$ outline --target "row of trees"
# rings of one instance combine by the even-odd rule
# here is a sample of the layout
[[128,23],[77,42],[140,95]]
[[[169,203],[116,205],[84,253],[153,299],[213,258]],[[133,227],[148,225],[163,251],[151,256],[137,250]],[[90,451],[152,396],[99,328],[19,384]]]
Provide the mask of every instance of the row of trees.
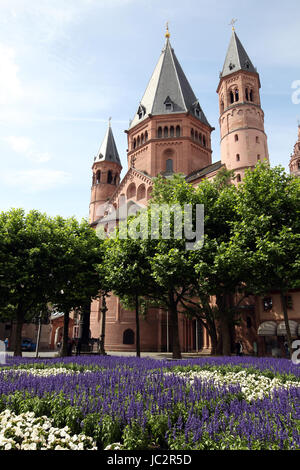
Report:
[[[17,357],[21,355],[22,332],[23,323],[32,321],[39,316],[47,317],[50,311],[64,312],[64,322],[63,355],[67,355],[69,313],[77,310],[83,316],[89,316],[91,298],[97,297],[99,290],[99,277],[96,270],[97,265],[101,259],[101,244],[95,233],[86,221],[78,222],[75,218],[65,219],[61,217],[51,218],[37,211],[30,211],[27,215],[21,208],[0,213],[0,320],[10,320],[16,322],[15,348],[14,353]],[[84,332],[87,337],[89,333]]]
[[[266,164],[259,164],[254,171],[248,171],[243,182],[238,188],[231,183],[233,175],[227,171],[223,171],[212,181],[205,180],[196,189],[188,184],[183,176],[177,175],[170,179],[159,177],[155,181],[151,201],[145,213],[127,221],[127,226],[120,227],[105,243],[104,256],[101,272],[117,295],[124,299],[131,298],[131,305],[135,305],[137,324],[137,351],[139,351],[139,336],[138,315],[140,300],[144,299],[151,305],[159,305],[170,312],[172,326],[173,358],[181,358],[178,331],[178,313],[181,312],[197,319],[207,329],[211,339],[213,353],[230,355],[232,342],[231,333],[238,318],[239,306],[248,295],[263,295],[275,289],[280,293],[290,351],[292,342],[288,318],[286,297],[289,290],[300,286],[300,180],[287,175],[282,167],[271,168]],[[152,217],[155,205],[164,205],[180,207],[183,214],[185,204],[204,205],[204,234],[202,249],[187,251],[186,240],[174,237],[175,214],[171,222],[171,238],[165,239],[160,234],[155,239],[146,236],[151,229]],[[140,239],[125,238],[122,231],[132,229],[140,231]],[[195,230],[196,214],[194,209],[193,225]]]
[[[265,164],[259,164],[254,171],[248,171],[243,183],[238,188],[231,183],[233,174],[224,170],[212,181],[203,181],[196,189],[188,184],[183,176],[177,175],[169,179],[159,177],[155,180],[151,202],[143,213],[129,219],[105,240],[99,239],[85,220],[80,223],[75,219],[51,218],[36,211],[26,214],[20,209],[0,214],[0,314],[2,318],[13,319],[17,322],[17,337],[15,354],[21,354],[21,332],[24,321],[29,321],[38,313],[46,311],[49,307],[64,313],[64,330],[63,355],[67,355],[68,324],[70,311],[78,311],[81,315],[83,344],[88,340],[89,328],[90,302],[101,293],[104,301],[102,310],[105,314],[105,299],[110,291],[120,297],[123,304],[136,311],[136,336],[137,356],[140,352],[139,316],[141,312],[151,306],[158,306],[169,311],[171,317],[173,358],[181,358],[178,330],[178,312],[197,319],[207,329],[212,341],[213,353],[229,355],[231,351],[231,329],[238,317],[239,305],[248,294],[261,295],[275,289],[280,292],[290,348],[291,342],[286,301],[286,295],[289,289],[300,286],[300,180],[288,176],[281,167],[271,168]],[[186,250],[186,239],[173,235],[179,210],[183,214],[186,203],[193,207],[192,226],[196,228],[196,205],[204,205],[204,235],[201,249]],[[176,206],[176,210],[170,220],[170,238],[162,237],[162,218],[160,214],[158,227],[153,227],[153,213],[158,205]],[[126,238],[124,232],[130,229],[136,236]],[[147,236],[151,228],[156,234],[155,238]],[[104,349],[104,328],[102,334],[102,353]]]

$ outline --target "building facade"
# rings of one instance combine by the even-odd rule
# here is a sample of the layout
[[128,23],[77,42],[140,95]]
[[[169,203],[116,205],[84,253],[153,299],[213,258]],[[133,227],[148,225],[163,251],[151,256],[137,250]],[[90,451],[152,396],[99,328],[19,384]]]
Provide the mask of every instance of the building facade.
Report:
[[[235,171],[237,184],[242,181],[246,170],[255,167],[258,161],[269,161],[267,138],[264,127],[264,113],[261,105],[260,92],[261,85],[259,75],[233,28],[233,30],[217,90],[219,102],[219,121],[221,137],[221,161],[212,162],[211,133],[215,130],[208,122],[200,103],[183,71],[172,47],[168,30],[164,47],[141,101],[127,131],[128,143],[127,159],[128,169],[124,177],[120,181],[121,164],[110,123],[100,149],[93,162],[90,213],[90,223],[95,229],[99,223],[109,231],[111,210],[119,211],[125,201],[145,206],[151,195],[153,178],[160,174],[167,177],[175,173],[183,173],[189,183],[196,186],[205,178],[213,178],[222,167]],[[248,299],[241,307],[241,322],[235,333],[236,340],[242,340],[245,352],[252,354],[256,352],[263,354],[284,354],[283,344],[284,332],[283,318],[277,293],[273,291],[267,299],[256,298]],[[107,350],[135,351],[135,313],[124,309],[117,297],[109,295],[107,303],[105,346]],[[172,342],[170,324],[168,312],[155,308],[149,310],[145,318],[141,319],[141,351],[170,351]],[[210,351],[210,339],[206,330],[199,323],[179,314],[179,332],[182,351]],[[293,291],[290,296],[290,314],[293,336],[300,334],[300,291]],[[92,302],[91,313],[91,336],[98,339],[101,329],[101,300]],[[300,130],[299,126],[299,137],[290,165],[291,173],[300,175]]]

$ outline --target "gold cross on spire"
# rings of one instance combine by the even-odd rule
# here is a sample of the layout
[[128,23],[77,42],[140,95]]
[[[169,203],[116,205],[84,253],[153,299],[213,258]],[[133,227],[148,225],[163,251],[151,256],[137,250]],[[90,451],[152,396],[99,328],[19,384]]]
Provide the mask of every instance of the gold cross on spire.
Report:
[[166,24],[166,31],[165,36],[166,38],[170,38],[170,36],[168,22]]
[[235,19],[231,19],[233,20],[228,24],[231,26],[232,26],[232,30],[235,31],[235,23],[239,20]]
[[109,120],[109,127],[111,127],[111,123],[112,117],[109,117],[108,122]]

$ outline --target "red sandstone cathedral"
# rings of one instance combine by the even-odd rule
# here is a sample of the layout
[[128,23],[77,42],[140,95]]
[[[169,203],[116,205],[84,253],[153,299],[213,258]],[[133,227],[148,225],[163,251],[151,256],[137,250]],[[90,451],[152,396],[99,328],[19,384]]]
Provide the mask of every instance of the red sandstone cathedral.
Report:
[[[186,174],[186,181],[196,186],[205,178],[213,178],[222,167],[235,171],[237,183],[241,182],[246,169],[255,167],[258,161],[269,160],[267,137],[264,127],[264,113],[261,106],[260,93],[261,84],[259,75],[233,28],[232,35],[217,89],[219,104],[219,120],[221,135],[221,160],[212,164],[211,133],[214,129],[209,123],[201,106],[172,48],[168,28],[164,47],[128,130],[127,173],[121,181],[120,176],[122,168],[110,123],[98,154],[94,157],[90,210],[90,222],[92,227],[109,222],[109,214],[104,210],[107,203],[116,208],[120,207],[120,201],[125,200],[145,205],[151,196],[153,178],[160,174],[167,176],[177,173]],[[263,354],[282,355],[285,327],[278,293],[272,292],[265,298],[250,298],[241,307],[241,325],[236,328],[236,340],[242,340],[245,352]],[[112,351],[135,351],[135,314],[123,308],[118,298],[112,295],[107,300],[105,348]],[[141,320],[141,351],[169,351],[171,346],[171,332],[168,312],[156,308],[149,310],[145,318]],[[197,351],[210,352],[210,339],[207,333],[196,320],[192,321],[181,314],[179,321],[179,328],[182,351],[188,352]],[[291,332],[295,338],[300,334],[300,292],[296,290],[290,293],[288,300]],[[94,301],[91,310],[91,337],[99,338],[101,327],[101,301]],[[300,126],[299,136],[290,165],[290,172],[296,175],[300,175]]]

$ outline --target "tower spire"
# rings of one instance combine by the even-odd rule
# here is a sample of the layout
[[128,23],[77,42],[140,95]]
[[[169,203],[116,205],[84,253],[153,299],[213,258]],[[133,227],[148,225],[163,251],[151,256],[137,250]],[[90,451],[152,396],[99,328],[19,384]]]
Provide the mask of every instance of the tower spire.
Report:
[[131,123],[130,128],[131,129],[149,116],[191,112],[199,121],[206,125],[210,125],[209,124],[199,102],[188,81],[177,58],[169,40],[170,35],[167,23],[166,43],[143,96],[140,102],[136,113]]
[[231,74],[238,71],[243,70],[248,72],[257,73],[257,72],[250,59],[247,53],[237,35],[235,31],[234,25],[237,20],[233,20],[229,25],[233,25],[232,30],[232,34],[226,57],[221,75],[221,78]]

